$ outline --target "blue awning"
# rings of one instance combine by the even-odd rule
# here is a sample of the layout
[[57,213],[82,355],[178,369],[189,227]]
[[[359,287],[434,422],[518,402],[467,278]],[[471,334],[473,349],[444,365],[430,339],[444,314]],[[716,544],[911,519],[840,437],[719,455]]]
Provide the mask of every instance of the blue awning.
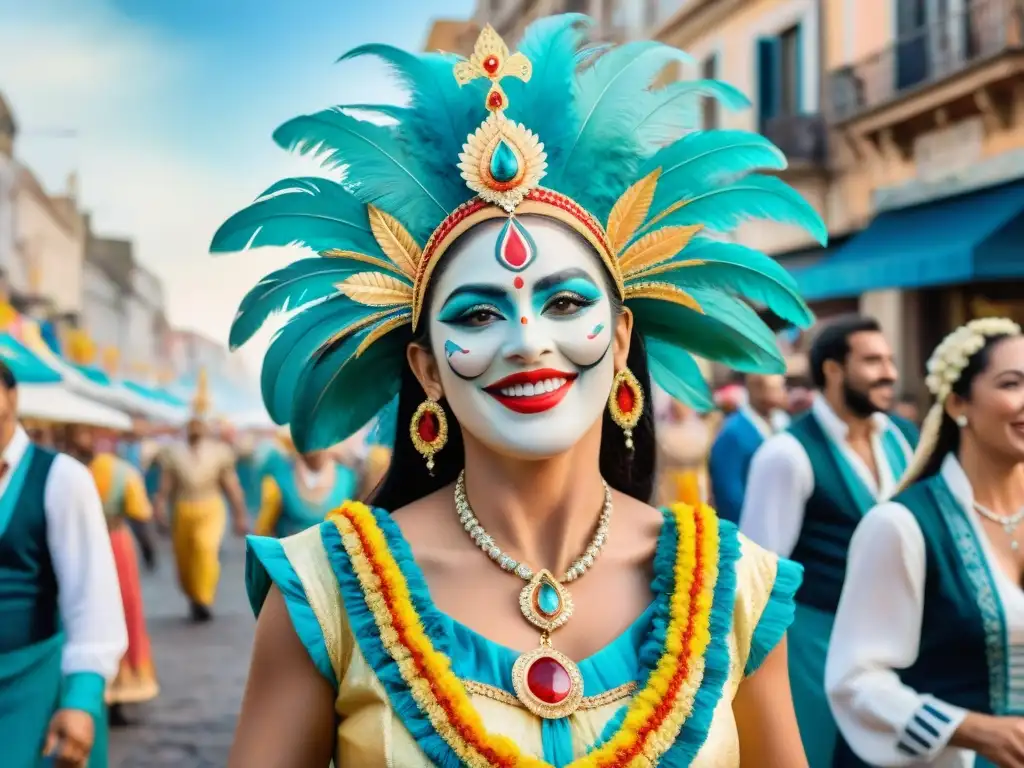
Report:
[[911,289],[989,280],[1024,278],[1024,182],[1013,183],[914,207],[881,214],[861,233],[813,266],[791,270],[805,299],[812,301],[855,296],[868,291],[884,289]]
[[60,382],[62,378],[61,374],[45,362],[23,344],[8,333],[0,333],[0,358],[10,369],[18,383],[29,384],[52,384]]

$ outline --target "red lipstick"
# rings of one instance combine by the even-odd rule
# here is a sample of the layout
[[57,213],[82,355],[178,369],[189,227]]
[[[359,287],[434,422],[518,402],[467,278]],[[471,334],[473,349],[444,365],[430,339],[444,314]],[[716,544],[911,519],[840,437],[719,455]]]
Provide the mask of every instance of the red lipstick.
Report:
[[544,412],[553,408],[561,402],[577,377],[577,373],[569,373],[553,369],[539,369],[514,373],[484,388],[486,392],[507,408],[515,412],[525,414],[534,414]]

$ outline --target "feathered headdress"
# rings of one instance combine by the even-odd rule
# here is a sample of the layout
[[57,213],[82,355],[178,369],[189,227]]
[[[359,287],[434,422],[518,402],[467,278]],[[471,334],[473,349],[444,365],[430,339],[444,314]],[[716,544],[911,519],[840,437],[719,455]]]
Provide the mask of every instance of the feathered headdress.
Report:
[[[262,371],[262,392],[270,415],[278,424],[290,424],[300,449],[330,446],[356,432],[397,394],[407,345],[420,325],[424,298],[435,267],[456,238],[486,219],[505,219],[495,254],[512,269],[524,269],[536,254],[516,215],[531,214],[554,218],[584,236],[604,263],[645,341],[653,377],[671,395],[706,410],[712,400],[693,354],[745,372],[784,372],[785,366],[772,334],[745,299],[762,304],[786,320],[804,328],[813,321],[790,276],[768,256],[718,237],[751,217],[802,225],[823,243],[827,235],[817,214],[794,190],[776,178],[753,172],[785,168],[783,153],[761,136],[743,131],[694,131],[672,140],[693,123],[700,97],[718,98],[731,108],[748,105],[735,89],[715,81],[677,82],[659,89],[654,84],[666,66],[687,56],[658,42],[634,42],[613,48],[588,42],[589,18],[575,14],[545,18],[529,26],[518,52],[512,54],[491,27],[484,29],[469,60],[443,54],[415,55],[386,45],[362,45],[341,59],[373,54],[391,64],[410,94],[409,106],[347,105],[290,120],[274,133],[278,145],[318,155],[326,167],[345,171],[343,182],[308,177],[282,180],[219,228],[211,247],[216,253],[266,245],[302,244],[319,253],[266,276],[243,300],[230,333],[232,347],[242,345],[275,311],[299,308],[270,345]],[[359,119],[353,112],[388,118],[390,125]]]

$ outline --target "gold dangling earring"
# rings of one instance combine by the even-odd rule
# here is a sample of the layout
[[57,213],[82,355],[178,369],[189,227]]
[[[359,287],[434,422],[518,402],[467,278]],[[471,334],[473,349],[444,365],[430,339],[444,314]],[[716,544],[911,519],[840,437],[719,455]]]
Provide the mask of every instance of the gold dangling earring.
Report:
[[633,436],[633,431],[639,422],[644,408],[644,393],[639,381],[629,369],[626,368],[616,373],[608,400],[608,405],[611,417],[614,423],[623,429],[626,447],[630,450],[634,449]]
[[448,426],[445,411],[436,401],[428,398],[419,405],[411,419],[409,433],[415,448],[426,460],[426,466],[429,473],[433,477],[434,461],[434,456],[442,450],[447,443],[448,435]]

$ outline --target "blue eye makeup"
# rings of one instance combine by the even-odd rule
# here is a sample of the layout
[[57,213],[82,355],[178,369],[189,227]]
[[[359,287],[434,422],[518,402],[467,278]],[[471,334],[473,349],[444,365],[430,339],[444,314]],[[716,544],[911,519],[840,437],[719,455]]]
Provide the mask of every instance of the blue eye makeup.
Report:
[[[586,274],[574,270],[572,275],[560,274],[551,277],[555,279],[539,281],[534,296],[535,310],[541,312],[557,311],[557,306],[567,304],[574,305],[579,308],[586,308],[598,302],[603,295],[601,290]],[[577,312],[566,313],[562,312],[565,317]]]
[[515,314],[507,296],[503,291],[486,288],[482,289],[468,286],[456,290],[450,295],[438,315],[439,321],[450,325],[465,325],[475,318],[479,318],[489,315],[496,319],[504,320]]

